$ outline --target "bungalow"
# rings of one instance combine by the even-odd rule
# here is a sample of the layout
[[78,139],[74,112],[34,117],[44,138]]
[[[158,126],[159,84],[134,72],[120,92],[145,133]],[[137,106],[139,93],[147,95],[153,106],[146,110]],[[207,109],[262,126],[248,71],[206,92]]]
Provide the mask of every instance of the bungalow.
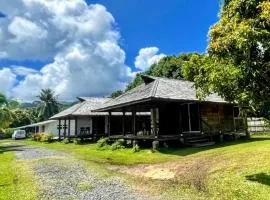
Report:
[[[78,103],[63,111],[55,115],[50,118],[52,120],[57,120],[58,122],[57,126],[59,139],[64,138],[80,137],[81,138],[85,137],[90,138],[90,137],[95,140],[101,137],[108,135],[108,118],[109,112],[95,112],[94,110],[101,106],[111,98],[84,97],[78,97],[79,103]],[[109,128],[117,132],[121,132],[118,127],[121,127],[122,117],[122,112],[115,112],[111,114],[111,122],[113,122]],[[150,117],[150,113],[139,113],[141,121],[148,117]],[[131,113],[127,113],[127,121],[126,123],[128,127],[128,123],[131,119]]]
[[57,136],[58,132],[57,126],[58,122],[57,120],[46,120],[48,121],[44,121],[20,127],[15,128],[15,130],[26,129],[29,131],[27,132],[32,132],[36,134],[37,133],[51,133],[55,136]]
[[[203,101],[197,98],[195,89],[192,82],[184,80],[178,80],[148,76],[143,76],[143,84],[131,90],[116,98],[106,102],[95,111],[109,112],[108,124],[109,122],[108,134],[110,138],[115,139],[123,138],[130,140],[143,140],[162,141],[179,140],[187,143],[208,141],[212,137],[227,134],[234,134],[245,130],[245,119],[241,117],[237,106],[233,103],[227,102],[217,95],[213,94],[207,97]],[[110,127],[113,125],[111,118],[113,112],[123,112],[122,134],[115,133]],[[136,113],[139,112],[151,112],[151,116],[148,121],[143,121],[145,122],[143,126],[138,127]],[[131,133],[126,131],[125,120],[126,112],[132,112]]]

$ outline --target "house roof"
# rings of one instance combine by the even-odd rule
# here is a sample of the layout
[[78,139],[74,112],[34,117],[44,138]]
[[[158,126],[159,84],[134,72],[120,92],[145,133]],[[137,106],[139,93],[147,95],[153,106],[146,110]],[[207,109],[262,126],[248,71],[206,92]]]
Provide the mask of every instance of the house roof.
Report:
[[218,103],[229,103],[216,94],[212,94],[207,97],[203,100],[199,100],[196,96],[196,90],[194,87],[194,83],[189,81],[164,78],[148,76],[143,76],[144,83],[141,85],[131,90],[116,98],[106,102],[97,109],[99,111],[107,111],[115,108],[119,108],[125,106],[153,100],[179,101],[200,101]]
[[108,115],[108,113],[106,112],[92,112],[99,107],[107,101],[110,99],[108,98],[89,97],[79,97],[80,102],[53,116],[49,119],[56,119],[73,116],[101,116]]
[[46,120],[48,121],[37,122],[39,123],[30,124],[28,125],[15,128],[15,130],[26,128],[33,127],[41,126],[44,125],[57,122],[57,120]]

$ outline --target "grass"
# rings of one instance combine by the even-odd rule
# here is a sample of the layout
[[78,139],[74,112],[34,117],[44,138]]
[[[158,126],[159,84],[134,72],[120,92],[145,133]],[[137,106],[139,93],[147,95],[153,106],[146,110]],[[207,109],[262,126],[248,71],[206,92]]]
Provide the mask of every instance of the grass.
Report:
[[[174,171],[176,175],[173,180],[154,180],[141,177],[136,177],[128,175],[124,175],[127,179],[145,192],[152,193],[162,194],[164,199],[260,199],[270,199],[270,137],[266,135],[254,136],[249,140],[242,140],[215,145],[211,147],[197,148],[162,149],[158,152],[153,152],[150,150],[142,150],[134,154],[131,149],[122,149],[114,151],[107,149],[100,150],[95,144],[81,145],[57,143],[48,144],[29,141],[25,143],[62,151],[73,154],[79,159],[85,160],[88,163],[95,163],[95,167],[100,169],[110,164],[138,167],[137,164],[155,164],[164,163],[161,165],[156,165]],[[90,168],[94,165],[89,164]]]
[[20,161],[15,161],[15,153],[10,149],[3,147],[2,144],[7,141],[1,141],[0,144],[0,200],[12,200],[16,199],[25,200],[32,200],[36,199],[37,195],[37,191],[31,170],[30,164],[28,162]]
[[177,159],[179,155],[172,155],[166,154],[159,152],[154,152],[149,149],[142,150],[139,152],[134,153],[131,149],[120,149],[114,151],[108,148],[98,148],[96,144],[91,144],[77,145],[72,143],[68,144],[65,144],[61,142],[47,143],[42,143],[29,140],[25,142],[27,144],[39,146],[61,151],[73,154],[80,157],[82,159],[87,161],[91,161],[99,163],[115,164],[120,165],[128,165],[141,164],[154,163],[165,162],[173,159]]

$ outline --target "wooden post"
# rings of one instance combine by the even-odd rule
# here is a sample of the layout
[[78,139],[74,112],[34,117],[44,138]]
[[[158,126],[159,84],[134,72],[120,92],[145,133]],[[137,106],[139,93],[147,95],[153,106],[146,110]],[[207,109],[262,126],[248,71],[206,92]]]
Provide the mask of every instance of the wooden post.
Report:
[[190,104],[188,104],[188,113],[189,127],[189,131],[191,132],[192,131],[191,126],[191,121],[190,108]]
[[61,119],[59,119],[58,122],[58,132],[59,140],[61,140]]
[[67,129],[66,118],[64,121],[64,138],[66,138],[66,127]]
[[218,103],[218,117],[219,129],[220,133],[222,130],[221,129],[221,125],[220,112],[220,105]]
[[75,136],[79,135],[78,134],[78,119],[79,118],[75,117]]
[[137,135],[136,130],[136,111],[134,110],[132,110],[132,133],[133,135]]
[[70,117],[68,120],[68,138],[70,138],[70,125],[71,127]]
[[109,110],[108,121],[108,135],[110,138],[111,132],[111,116],[112,114]]
[[158,108],[152,108],[151,111],[151,129],[152,135],[156,136],[154,137],[156,138],[158,137],[159,127],[159,115]]
[[235,133],[237,131],[236,128],[235,116],[235,112],[234,107],[233,105],[233,126]]
[[202,105],[198,103],[198,111],[199,125],[199,131],[202,132],[203,132],[202,128],[201,119],[201,106],[199,105]]
[[121,112],[123,113],[122,120],[122,135],[125,136],[125,115],[126,115],[125,111]]
[[178,109],[179,109],[179,134],[182,134],[183,129],[182,131],[183,127],[182,129],[183,126],[182,121],[182,106],[180,105]]

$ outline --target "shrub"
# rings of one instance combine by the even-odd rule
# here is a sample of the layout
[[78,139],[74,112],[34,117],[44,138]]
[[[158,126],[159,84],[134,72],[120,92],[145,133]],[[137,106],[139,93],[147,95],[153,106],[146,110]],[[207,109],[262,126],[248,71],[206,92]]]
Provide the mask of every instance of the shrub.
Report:
[[116,141],[111,145],[111,150],[116,150],[125,148],[124,143],[125,143],[124,139],[120,139]]
[[33,138],[33,137],[35,133],[31,132],[27,133],[26,132],[26,137],[29,138]]
[[73,141],[74,144],[76,145],[81,144],[81,140],[77,138],[76,137]]
[[46,142],[51,143],[53,140],[54,135],[50,133],[46,134],[48,133],[44,133],[43,135],[42,133],[41,140],[39,141],[44,142]]
[[33,135],[32,139],[35,141],[41,141],[42,138],[44,133],[37,133]]
[[109,138],[102,138],[98,140],[97,143],[97,147],[101,148],[107,146],[109,141]]
[[63,141],[64,144],[69,144],[70,142],[69,138],[65,138]]
[[132,152],[135,153],[140,151],[140,147],[136,144],[132,149]]
[[7,138],[11,138],[13,133],[14,133],[14,129],[10,128],[6,128],[8,129],[5,129],[3,133],[4,133],[4,137]]

